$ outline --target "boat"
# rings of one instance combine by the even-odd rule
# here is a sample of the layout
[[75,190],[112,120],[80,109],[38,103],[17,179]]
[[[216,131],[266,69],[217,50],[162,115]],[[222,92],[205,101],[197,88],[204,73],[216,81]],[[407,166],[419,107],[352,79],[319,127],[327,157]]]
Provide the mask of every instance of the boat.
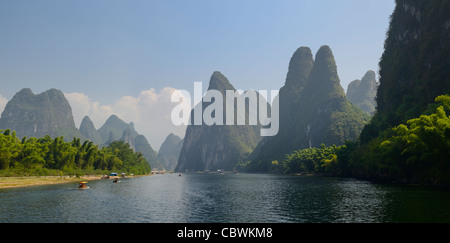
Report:
[[89,182],[80,182],[78,188],[78,189],[83,190],[91,188],[85,184]]
[[[115,172],[113,172],[108,175],[104,175],[100,178],[103,179],[113,179],[118,177],[118,174]],[[122,174],[124,174],[123,172]]]

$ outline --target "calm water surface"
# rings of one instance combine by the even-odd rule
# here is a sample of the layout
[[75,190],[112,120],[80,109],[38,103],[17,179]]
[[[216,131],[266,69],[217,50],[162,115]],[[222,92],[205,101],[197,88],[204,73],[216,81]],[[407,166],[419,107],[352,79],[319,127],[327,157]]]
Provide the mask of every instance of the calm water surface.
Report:
[[167,174],[128,179],[122,179],[120,183],[114,184],[110,179],[89,182],[90,190],[78,190],[76,183],[9,189],[0,189],[0,222],[125,222],[178,223],[241,222],[246,223],[259,222],[263,223],[294,222],[450,222],[450,191],[436,188],[425,187],[381,185],[359,180],[334,178],[252,174],[184,174],[180,177],[176,174]]

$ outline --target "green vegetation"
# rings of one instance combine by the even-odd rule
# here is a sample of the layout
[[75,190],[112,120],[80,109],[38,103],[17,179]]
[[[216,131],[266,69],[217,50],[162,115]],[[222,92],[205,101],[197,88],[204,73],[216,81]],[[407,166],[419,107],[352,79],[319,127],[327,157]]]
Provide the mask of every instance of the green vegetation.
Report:
[[341,176],[348,176],[379,181],[406,183],[445,184],[450,183],[450,136],[450,112],[450,95],[444,95],[436,98],[436,102],[440,104],[433,113],[408,120],[406,124],[401,124],[395,127],[383,137],[380,137],[363,146],[356,142],[347,142],[342,146],[326,146],[322,144],[319,148],[312,148],[300,150],[286,156],[283,162],[273,161],[271,169],[272,172],[292,173],[307,172]]
[[337,162],[337,155],[338,151],[342,148],[342,146],[338,147],[334,145],[327,147],[323,144],[318,148],[310,148],[296,151],[291,154],[286,156],[286,158],[281,165],[275,161],[272,162],[272,171],[281,171],[281,168],[286,173],[310,172],[317,173],[324,173],[331,172]]
[[[139,135],[134,128],[134,123],[127,124],[115,115],[111,115],[110,117],[100,129],[96,130],[90,118],[85,116],[79,130],[75,126],[71,108],[62,91],[55,89],[51,89],[36,95],[29,88],[25,88],[15,94],[7,104],[0,119],[0,129],[9,129],[15,131],[17,137],[21,138],[26,136],[29,137],[42,138],[48,135],[53,138],[60,137],[66,138],[65,142],[70,142],[70,138],[79,138],[83,141],[87,139],[100,146],[105,146],[113,141],[122,140],[129,144],[136,151],[141,152],[147,161],[149,161],[153,168],[162,167],[157,159],[157,154],[151,147],[147,140],[143,135]],[[42,167],[49,169],[52,166]],[[89,165],[88,167],[83,169],[90,169]],[[25,145],[29,147],[33,145]]]
[[[366,179],[387,182],[437,184],[450,184],[450,118],[450,96],[442,94],[450,94],[450,71],[449,64],[450,50],[449,39],[450,24],[448,17],[450,2],[446,0],[426,1],[396,0],[396,7],[392,15],[383,55],[380,61],[380,79],[376,99],[377,106],[374,116],[361,132],[358,141],[348,142],[344,145],[301,150],[289,155],[283,162],[274,161],[271,166],[272,171],[290,173],[311,172]],[[308,91],[312,98],[320,99],[325,96]],[[318,141],[330,145],[330,139],[326,138]],[[307,104],[315,104],[312,99]],[[327,73],[321,70],[320,75]],[[363,94],[361,89],[357,94]],[[319,85],[316,90],[321,90]]]
[[[343,175],[391,182],[393,181],[411,183],[446,184],[450,183],[450,178],[448,160],[450,154],[449,137],[449,96],[438,96],[450,93],[450,70],[449,66],[450,48],[448,44],[450,40],[448,14],[450,10],[450,2],[446,0],[432,1],[420,1],[396,0],[396,7],[391,17],[390,25],[385,43],[385,49],[380,61],[380,81],[376,99],[377,103],[377,108],[373,118],[360,134],[360,143],[349,152]],[[440,102],[439,108],[433,101]]]
[[448,159],[450,156],[450,117],[446,115],[450,112],[450,95],[436,97],[436,102],[440,102],[440,106],[436,108],[435,112],[429,115],[422,115],[418,118],[414,118],[409,120],[405,123],[395,127],[388,132],[367,144],[364,144],[356,149],[349,161],[349,166],[353,168],[354,174],[368,178],[391,181],[394,180],[406,182],[435,183],[450,183],[450,163]]
[[412,118],[425,114],[427,108],[438,95],[450,93],[450,44],[450,24],[449,20],[450,2],[446,0],[423,1],[397,0],[395,9],[391,17],[390,25],[385,43],[385,49],[379,64],[380,68],[379,73],[380,77],[376,100],[377,104],[377,110],[370,124],[364,128],[360,137],[362,144],[368,143],[391,128],[403,123]]
[[63,137],[57,137],[53,139],[48,135],[42,138],[30,138],[24,137],[20,139],[16,137],[16,132],[8,130],[0,130],[0,172],[2,176],[24,176],[71,175],[98,174],[104,174],[113,170],[133,174],[148,174],[151,170],[150,166],[141,153],[135,153],[130,149],[129,145],[121,141],[113,142],[107,147],[100,148],[92,142],[88,140],[82,143],[79,138],[75,138],[70,142],[65,142]]
[[315,62],[309,47],[301,47],[295,52],[291,59],[285,85],[280,90],[280,113],[279,117],[280,125],[278,135],[271,137],[266,137],[257,146],[247,160],[251,161],[242,165],[247,171],[256,172],[267,172],[271,170],[272,161],[282,161],[286,154],[295,150],[321,146],[322,142],[326,146],[343,145],[346,140],[356,140],[364,126],[369,122],[370,116],[348,101],[341,85],[334,56],[329,46],[322,46],[316,54]]

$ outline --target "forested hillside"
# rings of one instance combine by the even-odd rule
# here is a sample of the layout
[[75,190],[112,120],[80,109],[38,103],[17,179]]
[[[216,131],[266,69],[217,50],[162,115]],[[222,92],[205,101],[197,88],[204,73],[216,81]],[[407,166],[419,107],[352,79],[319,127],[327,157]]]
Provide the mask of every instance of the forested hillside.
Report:
[[380,61],[380,80],[377,96],[377,109],[370,123],[363,129],[359,141],[347,141],[344,146],[321,147],[317,149],[300,150],[287,155],[285,160],[272,162],[272,170],[290,172],[318,172],[332,175],[356,177],[378,181],[405,183],[450,184],[450,95],[450,35],[450,1],[423,1],[397,0],[385,43],[385,50]]
[[377,93],[377,110],[369,125],[364,128],[361,137],[361,142],[366,143],[375,138],[383,132],[422,114],[427,112],[428,105],[432,103],[437,96],[450,93],[450,2],[445,0],[423,1],[397,0],[397,5],[391,17],[390,25],[385,43],[385,49],[380,62],[380,74],[379,87]]
[[296,173],[306,172],[315,173],[321,173],[334,176],[354,177],[376,181],[402,183],[450,184],[450,164],[448,158],[450,158],[450,115],[450,96],[438,96],[436,100],[439,104],[434,113],[409,120],[404,124],[394,127],[389,136],[380,137],[361,147],[357,142],[347,142],[342,146],[333,146],[327,147],[323,145],[318,148],[314,148],[299,150],[287,155],[285,160],[272,162],[271,172]]

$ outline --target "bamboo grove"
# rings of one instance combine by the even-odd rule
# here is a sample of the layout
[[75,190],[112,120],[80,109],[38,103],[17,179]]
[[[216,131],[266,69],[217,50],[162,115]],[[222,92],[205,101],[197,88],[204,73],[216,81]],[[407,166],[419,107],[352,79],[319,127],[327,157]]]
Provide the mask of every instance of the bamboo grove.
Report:
[[19,139],[16,135],[15,131],[5,130],[0,130],[0,174],[4,176],[21,176],[74,175],[97,174],[108,173],[108,171],[118,171],[136,175],[149,173],[151,169],[149,164],[141,153],[136,153],[125,143],[121,141],[116,141],[105,147],[100,148],[99,146],[88,140],[82,142],[78,137],[69,142],[65,142],[63,137],[57,137],[53,139],[48,135],[42,138],[26,137]]
[[367,144],[363,145],[353,141],[348,141],[345,145],[315,148],[302,149],[287,155],[283,162],[272,161],[272,171],[289,173],[310,172],[334,175],[355,177],[380,181],[404,183],[450,184],[450,115],[450,95],[441,95],[434,100],[439,104],[430,105],[430,109],[435,111],[416,118],[408,120],[406,124],[401,124],[393,128],[382,136],[373,140]]

